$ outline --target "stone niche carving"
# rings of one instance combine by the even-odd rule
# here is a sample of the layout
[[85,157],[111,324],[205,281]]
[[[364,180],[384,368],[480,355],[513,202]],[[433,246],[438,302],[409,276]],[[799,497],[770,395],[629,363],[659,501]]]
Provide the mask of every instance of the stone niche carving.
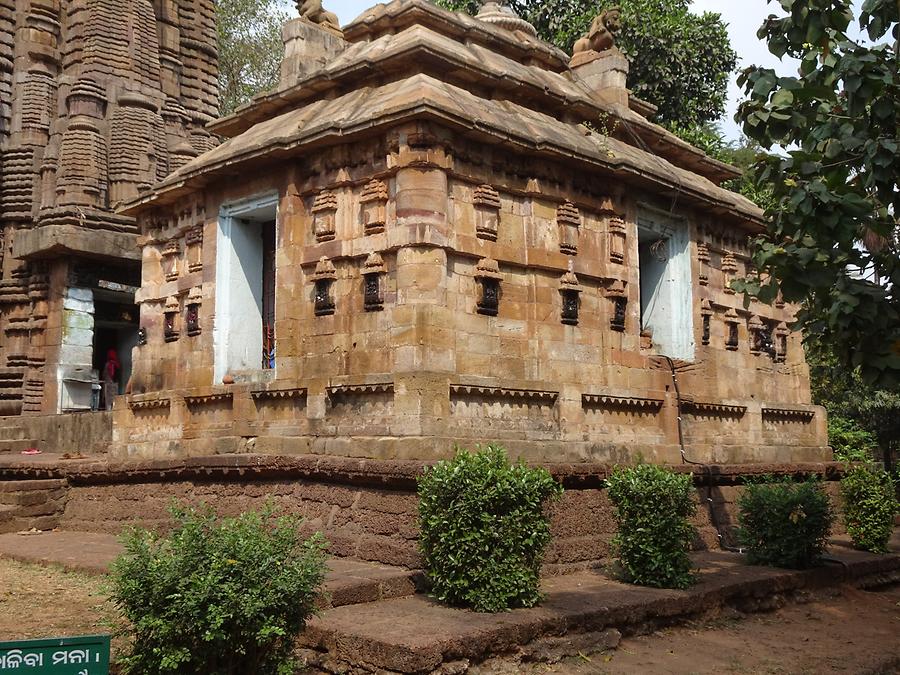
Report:
[[180,328],[178,319],[181,309],[179,299],[175,296],[169,296],[166,300],[164,306],[164,342],[170,342],[178,340],[180,333]]
[[323,191],[318,194],[315,199],[312,207],[313,221],[313,229],[316,241],[323,242],[334,240],[336,236],[336,215],[338,207],[338,202],[337,197],[332,191]]
[[610,300],[612,307],[610,322],[610,329],[619,332],[623,332],[626,330],[627,314],[627,293],[625,281],[616,280],[606,291],[606,297]]
[[187,298],[186,321],[186,332],[188,336],[196,336],[201,333],[200,318],[200,311],[202,303],[202,287],[193,287],[189,293]]
[[739,317],[736,311],[732,308],[727,311],[725,315],[726,337],[725,346],[727,350],[735,351],[739,349]]
[[179,245],[177,240],[170,240],[163,249],[161,255],[161,262],[164,276],[166,281],[173,281],[179,278],[180,272],[180,267],[179,263],[180,251]]
[[626,225],[624,219],[618,216],[612,216],[609,221],[609,256],[610,262],[617,264],[624,264],[626,247]]
[[561,277],[560,282],[560,292],[562,301],[561,320],[563,324],[575,326],[579,321],[579,315],[580,295],[583,290],[579,283],[577,276],[571,270]]
[[384,292],[382,280],[386,272],[386,269],[382,257],[377,253],[373,252],[367,258],[364,264],[363,272],[364,288],[364,307],[365,311],[382,311],[384,304]]
[[790,330],[785,322],[780,322],[774,331],[775,341],[775,349],[774,358],[777,363],[784,363],[787,359],[787,350],[788,338],[790,334]]
[[374,179],[366,184],[360,197],[360,217],[364,227],[364,234],[368,235],[380,233],[385,231],[387,218],[387,206],[389,197],[387,184],[379,179]]
[[335,302],[333,294],[333,285],[336,279],[336,270],[333,264],[328,258],[323,256],[318,262],[313,275],[314,287],[314,312],[316,316],[328,316],[335,314]]
[[705,346],[710,345],[711,319],[714,312],[711,302],[707,299],[701,301],[701,313],[702,325],[701,344]]
[[754,315],[748,322],[748,331],[750,335],[750,349],[751,353],[757,355],[765,353],[775,358],[775,347],[773,337],[773,327],[765,322],[759,317]]
[[729,252],[722,258],[721,266],[723,275],[723,291],[727,294],[733,295],[735,292],[731,285],[736,277],[738,270],[738,266],[737,261],[733,253]]
[[559,231],[560,243],[560,251],[568,255],[576,255],[578,250],[578,245],[579,231],[581,223],[581,218],[579,210],[572,202],[566,201],[559,206],[557,210],[556,218]]
[[710,260],[710,254],[708,244],[701,242],[697,246],[697,259],[699,267],[699,277],[698,281],[701,286],[707,286],[709,282],[708,273],[708,268]]
[[191,273],[201,271],[203,266],[202,259],[203,229],[203,225],[197,225],[189,230],[185,238],[186,248],[186,264],[187,270]]
[[480,287],[479,297],[476,304],[477,313],[489,316],[497,316],[499,311],[500,289],[500,283],[502,279],[502,275],[499,270],[499,265],[497,261],[490,258],[482,258],[476,266],[475,275],[476,281]]
[[475,217],[476,237],[496,242],[498,235],[501,203],[498,191],[489,185],[480,185],[475,189],[473,197],[475,209]]

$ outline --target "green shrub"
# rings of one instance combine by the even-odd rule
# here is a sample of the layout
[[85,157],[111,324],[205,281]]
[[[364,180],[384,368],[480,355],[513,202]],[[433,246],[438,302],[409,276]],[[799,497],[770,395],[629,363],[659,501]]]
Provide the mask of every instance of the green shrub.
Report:
[[878,553],[887,552],[887,544],[893,532],[895,514],[900,513],[894,482],[888,472],[862,467],[857,467],[850,470],[841,481],[841,493],[844,504],[844,519],[847,530],[857,548]]
[[545,500],[561,496],[562,488],[545,469],[528,467],[522,463],[510,464],[504,449],[496,445],[489,445],[474,452],[458,451],[452,460],[440,462],[420,476],[418,488],[419,498],[420,547],[426,572],[432,585],[432,595],[441,602],[469,607],[479,612],[498,612],[514,607],[531,607],[540,600],[539,573],[543,553],[550,540],[550,525],[543,508]]
[[614,506],[618,529],[613,541],[626,581],[640,585],[663,588],[685,588],[693,582],[692,564],[688,554],[694,535],[694,528],[688,520],[696,511],[692,474],[675,474],[658,466],[643,464],[637,466],[616,468],[606,483],[610,499]]
[[829,442],[834,452],[835,460],[845,462],[871,462],[873,458],[872,451],[877,445],[877,439],[873,434],[863,428],[853,419],[837,415],[828,415],[828,432]]
[[819,480],[811,479],[798,483],[780,479],[768,478],[758,483],[749,484],[738,499],[739,513],[738,540],[747,548],[749,564],[760,564],[793,569],[804,569],[811,566],[825,549],[834,519],[832,505]]
[[270,505],[261,513],[251,512],[220,521],[210,508],[171,507],[176,526],[169,536],[161,537],[147,530],[134,529],[124,535],[125,552],[112,566],[112,598],[130,625],[124,631],[131,639],[130,651],[122,660],[124,672],[151,675],[160,673],[218,675],[294,673],[293,652],[296,639],[314,610],[326,569],[323,538],[318,534],[303,542],[297,517],[276,517]]

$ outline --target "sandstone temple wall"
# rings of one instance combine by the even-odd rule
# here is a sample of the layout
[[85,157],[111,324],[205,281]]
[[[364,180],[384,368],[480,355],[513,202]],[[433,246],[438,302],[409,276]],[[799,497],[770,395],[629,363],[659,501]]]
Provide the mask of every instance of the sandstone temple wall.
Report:
[[[800,337],[789,330],[793,307],[744,304],[727,284],[748,270],[747,233],[703,208],[676,205],[613,178],[591,180],[559,162],[481,148],[435,124],[406,124],[365,140],[310,153],[301,160],[272,165],[243,182],[223,181],[143,215],[143,278],[140,292],[142,343],[136,350],[132,395],[119,402],[113,452],[123,456],[246,451],[316,453],[372,457],[429,458],[448,455],[454,445],[500,440],[528,459],[546,461],[679,460],[678,417],[690,456],[703,461],[811,461],[825,458],[824,412],[812,405]],[[235,203],[273,195],[270,218],[275,220],[275,368],[224,369],[218,364],[216,324],[226,322],[221,276],[226,213]],[[688,247],[687,313],[671,321],[691,349],[690,357],[673,360],[679,391],[652,335],[641,332],[641,250],[647,217],[683,228]],[[494,305],[486,301],[486,281],[500,291]]]

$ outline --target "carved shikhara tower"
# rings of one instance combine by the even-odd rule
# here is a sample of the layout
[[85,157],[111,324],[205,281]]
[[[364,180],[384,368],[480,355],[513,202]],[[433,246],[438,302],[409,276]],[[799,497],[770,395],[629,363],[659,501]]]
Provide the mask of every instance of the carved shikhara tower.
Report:
[[728,283],[748,270],[747,237],[762,229],[761,212],[744,198],[717,185],[735,173],[647,120],[652,109],[625,90],[627,63],[617,50],[580,52],[573,59],[535,38],[533,28],[496,3],[487,3],[479,19],[446,12],[423,0],[400,0],[374,7],[339,32],[298,19],[285,26],[286,56],[280,89],[210,127],[229,140],[183,167],[123,211],[137,217],[143,237],[143,280],[139,295],[143,343],[135,349],[132,393],[116,401],[114,451],[121,456],[255,451],[428,459],[449,454],[454,446],[496,440],[534,461],[680,461],[679,416],[688,458],[716,462],[807,461],[827,459],[824,411],[812,405],[800,337],[789,330],[793,308],[752,303],[747,310]]
[[3,238],[0,284],[0,414],[47,413],[91,407],[91,370],[101,367],[109,349],[117,349],[127,374],[138,328],[133,288],[140,284],[138,229],[133,218],[115,214],[116,207],[215,145],[215,138],[204,127],[217,113],[217,60],[213,0],[0,0],[0,226]]

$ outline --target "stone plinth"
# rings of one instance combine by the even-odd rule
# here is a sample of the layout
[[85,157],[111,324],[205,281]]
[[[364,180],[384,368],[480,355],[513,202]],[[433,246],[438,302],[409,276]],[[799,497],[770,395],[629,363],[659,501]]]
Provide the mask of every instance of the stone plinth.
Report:
[[285,48],[285,55],[281,65],[280,88],[285,89],[294,85],[301,79],[325,65],[347,46],[340,32],[321,24],[315,24],[303,18],[298,18],[285,23],[282,29],[282,37]]
[[572,58],[570,64],[573,70],[582,81],[604,101],[613,104],[628,105],[629,92],[627,88],[627,78],[629,71],[629,64],[627,59],[617,47],[603,52],[598,52],[591,50],[575,54]]

